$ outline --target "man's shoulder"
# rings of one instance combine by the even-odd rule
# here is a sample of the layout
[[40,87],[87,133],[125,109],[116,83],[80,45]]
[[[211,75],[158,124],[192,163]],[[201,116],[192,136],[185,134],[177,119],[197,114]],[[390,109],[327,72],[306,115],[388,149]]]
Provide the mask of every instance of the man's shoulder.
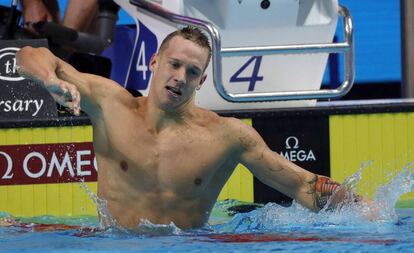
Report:
[[241,123],[241,121],[240,120],[236,118],[220,116],[218,113],[206,109],[200,108],[198,108],[196,114],[199,121],[211,126],[228,127],[233,127]]
[[226,136],[234,136],[243,132],[251,128],[248,124],[237,118],[231,117],[225,117],[220,115],[215,112],[204,109],[200,109],[198,114],[197,121],[203,125],[203,126],[207,127],[216,133],[220,133]]

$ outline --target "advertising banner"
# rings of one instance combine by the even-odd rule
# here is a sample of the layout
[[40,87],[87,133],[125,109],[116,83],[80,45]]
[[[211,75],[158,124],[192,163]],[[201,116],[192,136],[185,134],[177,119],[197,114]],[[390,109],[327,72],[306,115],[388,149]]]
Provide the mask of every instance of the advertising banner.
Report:
[[47,40],[5,40],[0,42],[0,120],[19,119],[49,118],[57,116],[56,104],[48,92],[39,85],[20,76],[17,72],[15,53],[25,46],[40,47],[47,47]]

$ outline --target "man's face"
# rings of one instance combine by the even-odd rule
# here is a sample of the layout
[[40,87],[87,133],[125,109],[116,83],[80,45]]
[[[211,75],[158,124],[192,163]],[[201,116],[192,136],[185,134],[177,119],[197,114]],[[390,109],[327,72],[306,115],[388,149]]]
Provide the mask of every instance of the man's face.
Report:
[[154,97],[161,108],[167,111],[173,111],[191,102],[194,98],[195,90],[201,86],[205,79],[204,71],[208,56],[208,50],[194,43],[179,36],[174,36],[168,43],[162,52],[153,56],[150,63],[150,68],[153,73],[150,95]]

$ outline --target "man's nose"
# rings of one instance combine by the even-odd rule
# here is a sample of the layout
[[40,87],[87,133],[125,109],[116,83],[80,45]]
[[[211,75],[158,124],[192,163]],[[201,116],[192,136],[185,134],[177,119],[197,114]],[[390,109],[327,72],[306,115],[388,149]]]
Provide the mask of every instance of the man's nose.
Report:
[[179,68],[178,70],[177,68],[174,78],[176,82],[181,82],[185,83],[186,77],[186,72],[185,68]]

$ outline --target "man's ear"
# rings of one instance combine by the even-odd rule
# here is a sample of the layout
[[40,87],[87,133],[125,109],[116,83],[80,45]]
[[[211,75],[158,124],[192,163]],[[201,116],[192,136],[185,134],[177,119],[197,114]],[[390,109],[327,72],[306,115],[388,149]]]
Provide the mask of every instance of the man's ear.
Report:
[[201,78],[199,84],[198,86],[197,84],[196,90],[200,90],[201,87],[205,81],[207,77],[207,76],[205,73]]
[[203,84],[205,81],[207,77],[207,74],[204,74],[200,80],[199,86],[200,84],[200,86],[203,85]]
[[159,55],[156,53],[152,55],[150,60],[149,67],[152,72],[154,71],[154,70],[158,65]]

